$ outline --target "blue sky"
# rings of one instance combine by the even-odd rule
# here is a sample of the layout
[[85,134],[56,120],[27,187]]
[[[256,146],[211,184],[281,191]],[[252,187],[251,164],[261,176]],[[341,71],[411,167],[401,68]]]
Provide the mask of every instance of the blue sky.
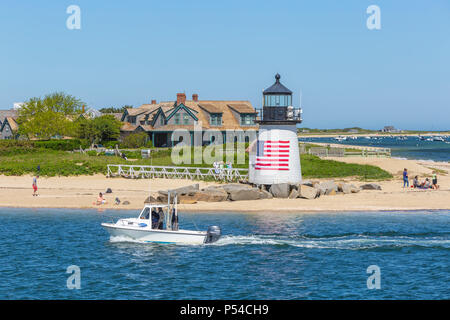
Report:
[[[161,1],[39,0],[1,0],[0,5],[0,109],[9,108],[15,102],[57,91],[62,91],[79,97],[90,106],[97,108],[129,104],[136,106],[154,99],[160,101],[175,100],[177,92],[198,93],[200,99],[235,99],[250,100],[256,108],[261,106],[261,91],[272,84],[276,73],[280,73],[282,82],[294,92],[294,104],[299,105],[299,90],[303,91],[304,127],[332,128],[356,126],[377,129],[387,124],[406,129],[450,130],[450,0],[420,1],[367,1],[363,0],[333,1],[237,1],[171,0]],[[368,30],[366,26],[366,8],[373,3],[381,8],[381,30]],[[66,29],[67,7],[73,3],[81,8],[81,30]]]

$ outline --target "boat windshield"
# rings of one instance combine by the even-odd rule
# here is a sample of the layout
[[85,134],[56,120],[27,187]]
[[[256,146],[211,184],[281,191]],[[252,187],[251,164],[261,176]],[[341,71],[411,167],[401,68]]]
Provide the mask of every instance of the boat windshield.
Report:
[[146,207],[147,208],[143,208],[145,209],[141,212],[140,219],[149,219],[150,215],[150,208]]

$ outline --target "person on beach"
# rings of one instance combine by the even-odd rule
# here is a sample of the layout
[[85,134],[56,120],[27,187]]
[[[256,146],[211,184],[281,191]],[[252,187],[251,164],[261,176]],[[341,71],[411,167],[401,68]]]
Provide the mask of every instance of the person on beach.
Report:
[[419,188],[420,186],[419,180],[417,174],[414,178],[413,183],[413,187],[415,188]]
[[403,179],[404,185],[403,183],[403,188],[404,188],[406,187],[404,186],[409,187],[409,185],[408,172],[406,168],[404,168],[403,175]]
[[100,192],[98,197],[95,203],[97,205],[107,204],[106,203],[106,199],[104,198],[102,193]]
[[35,176],[33,179],[32,186],[33,190],[33,194],[31,195],[35,196],[38,196],[37,189],[38,191],[37,182],[37,178],[40,176]]
[[439,185],[437,183],[437,177],[436,173],[433,173],[432,178],[432,188],[436,190],[439,189]]
[[426,180],[421,184],[420,188],[424,189],[428,189],[432,188],[432,186],[430,181],[427,177]]

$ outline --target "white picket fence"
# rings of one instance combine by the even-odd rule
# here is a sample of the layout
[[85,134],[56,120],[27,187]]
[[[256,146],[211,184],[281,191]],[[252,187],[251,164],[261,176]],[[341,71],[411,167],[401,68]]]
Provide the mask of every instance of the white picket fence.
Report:
[[155,166],[141,165],[120,165],[107,165],[107,177],[143,178],[158,178],[202,180],[213,179],[217,181],[233,181],[248,180],[248,169],[241,169],[235,168],[229,169],[227,168],[221,169],[194,167]]

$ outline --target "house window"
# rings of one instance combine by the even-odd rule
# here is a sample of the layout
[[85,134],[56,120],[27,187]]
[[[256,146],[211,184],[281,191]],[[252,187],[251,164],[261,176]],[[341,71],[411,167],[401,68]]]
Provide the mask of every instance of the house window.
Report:
[[214,126],[218,126],[222,125],[222,113],[215,113],[210,115],[210,125]]
[[183,117],[183,123],[184,125],[188,125],[189,123],[189,118],[190,118],[188,114],[186,112]]
[[164,124],[164,119],[161,115],[160,120],[160,125],[163,126]]
[[255,123],[255,115],[253,114],[241,114],[241,125],[254,125]]
[[174,122],[177,126],[178,125],[180,124],[180,114],[178,113],[177,112],[174,116]]
[[136,116],[130,116],[129,118],[129,122],[132,124],[136,124]]

